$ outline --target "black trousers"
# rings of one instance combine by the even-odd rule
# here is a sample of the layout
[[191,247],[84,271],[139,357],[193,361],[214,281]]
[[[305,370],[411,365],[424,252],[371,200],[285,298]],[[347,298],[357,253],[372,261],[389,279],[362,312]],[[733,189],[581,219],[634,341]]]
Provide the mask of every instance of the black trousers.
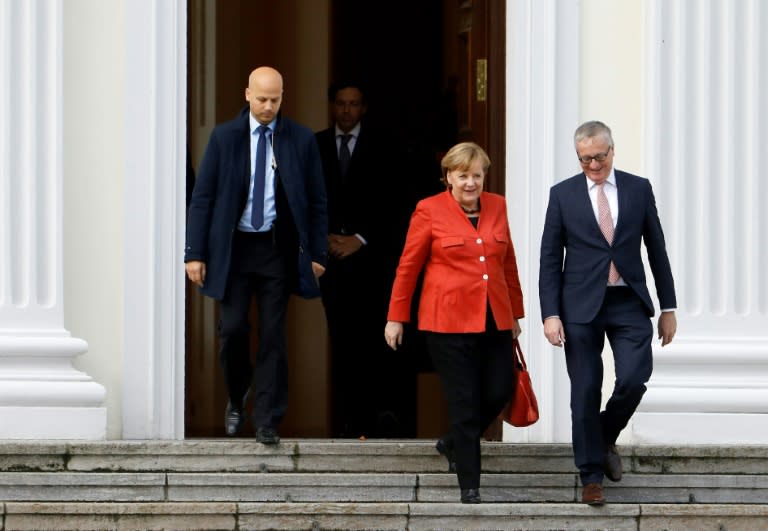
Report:
[[[614,444],[620,432],[627,424],[640,402],[646,390],[645,384],[650,378],[652,371],[652,347],[653,326],[640,299],[630,287],[609,287],[603,305],[592,323],[580,324],[564,322],[566,363],[571,385],[572,439],[575,463],[580,472],[582,484],[601,483],[604,477],[603,462],[606,444]],[[603,375],[602,353],[606,336],[613,351],[616,377],[612,394],[606,404],[604,411],[600,412]]]
[[386,281],[386,273],[380,270],[379,257],[368,255],[369,250],[364,248],[344,260],[330,259],[326,272],[321,278],[322,300],[327,320],[331,346],[331,363],[333,410],[333,433],[335,437],[401,438],[415,436],[416,384],[415,366],[400,348],[394,353],[383,339],[391,282]]
[[493,326],[483,333],[452,334],[427,332],[425,336],[427,348],[440,377],[443,391],[447,404],[451,428],[448,438],[453,447],[459,485],[461,489],[479,488],[481,469],[480,438],[493,420],[497,417],[512,395],[514,388],[512,348],[513,340],[510,330],[499,331]]
[[[277,428],[287,410],[288,394],[287,354],[286,345],[286,316],[289,293],[288,276],[284,257],[275,244],[274,233],[248,233],[236,232],[234,237],[232,262],[226,294],[220,305],[220,360],[232,404],[241,404],[250,387],[252,397],[254,426]],[[258,346],[254,364],[251,364],[249,310],[255,295],[258,311]]]

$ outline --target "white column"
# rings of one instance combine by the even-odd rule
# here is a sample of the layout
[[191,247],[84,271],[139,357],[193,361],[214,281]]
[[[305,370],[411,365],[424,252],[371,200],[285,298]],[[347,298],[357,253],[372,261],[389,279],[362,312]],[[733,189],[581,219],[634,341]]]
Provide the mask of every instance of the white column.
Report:
[[526,0],[507,3],[506,128],[507,132],[506,189],[510,222],[524,297],[526,317],[522,324],[524,330],[521,343],[539,401],[541,420],[529,428],[520,429],[505,425],[504,440],[514,442],[571,442],[571,431],[569,400],[570,386],[561,349],[555,349],[545,339],[540,315],[538,291],[539,247],[550,187],[565,176],[573,174],[573,151],[570,142],[572,130],[578,119],[579,87],[579,8],[577,0]]
[[97,439],[106,437],[106,410],[102,405],[106,390],[87,375],[73,368],[73,359],[87,350],[87,342],[71,336],[63,327],[62,274],[62,54],[62,0],[5,0],[0,3],[0,168],[0,439]]
[[670,443],[764,443],[768,438],[768,253],[768,210],[765,205],[768,188],[762,163],[768,139],[768,41],[763,30],[768,26],[768,6],[760,0],[717,2],[653,0],[645,3],[645,67],[647,103],[644,130],[646,173],[653,181],[674,273],[678,297],[678,335],[670,346],[654,350],[654,374],[633,425],[634,439],[639,442]]

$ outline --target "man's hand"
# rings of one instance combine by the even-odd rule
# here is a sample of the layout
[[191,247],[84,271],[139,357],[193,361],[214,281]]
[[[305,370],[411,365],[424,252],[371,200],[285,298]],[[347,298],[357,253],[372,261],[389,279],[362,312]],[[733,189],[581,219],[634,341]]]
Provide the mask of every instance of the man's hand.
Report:
[[329,252],[330,255],[337,259],[343,259],[357,252],[363,245],[362,241],[354,235],[348,235],[330,234],[328,238]]
[[544,322],[544,335],[551,344],[555,346],[562,347],[565,340],[565,335],[561,320],[557,317],[549,317]]
[[204,283],[206,274],[206,266],[205,262],[193,260],[185,263],[185,269],[189,279],[197,286],[202,287]]
[[658,336],[662,342],[662,347],[670,343],[673,339],[675,335],[677,327],[676,317],[674,311],[669,311],[667,312],[662,312],[659,317],[658,324]]
[[326,269],[324,266],[319,263],[313,261],[311,264],[313,273],[315,277],[319,279],[324,273]]

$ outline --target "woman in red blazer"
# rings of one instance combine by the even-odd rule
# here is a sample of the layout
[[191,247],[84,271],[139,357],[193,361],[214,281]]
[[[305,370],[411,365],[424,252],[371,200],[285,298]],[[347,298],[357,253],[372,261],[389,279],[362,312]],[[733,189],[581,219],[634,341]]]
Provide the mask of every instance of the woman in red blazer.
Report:
[[425,332],[426,345],[441,380],[448,407],[451,429],[435,446],[448,459],[450,471],[456,471],[461,492],[461,503],[480,503],[480,438],[508,401],[513,391],[513,341],[521,332],[518,320],[524,317],[522,294],[508,221],[505,199],[500,195],[483,192],[483,181],[491,162],[484,150],[476,144],[467,142],[453,146],[441,161],[443,179],[448,189],[444,192],[420,201],[412,215],[404,249],[400,258],[392,291],[384,339],[392,349],[397,349],[403,339],[403,323],[409,321],[411,301],[420,273],[425,272],[418,310],[418,328]]

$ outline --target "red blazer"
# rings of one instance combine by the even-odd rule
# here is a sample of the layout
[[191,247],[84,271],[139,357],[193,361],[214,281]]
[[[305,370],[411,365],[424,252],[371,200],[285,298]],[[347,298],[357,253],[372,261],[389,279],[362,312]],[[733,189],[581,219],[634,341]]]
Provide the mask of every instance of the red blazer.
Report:
[[512,329],[513,320],[524,317],[523,301],[513,245],[509,228],[505,199],[500,195],[483,192],[480,199],[481,211],[476,230],[449,191],[419,201],[412,216],[404,249],[399,262],[390,300],[388,320],[406,322],[410,321],[410,305],[420,272],[424,269],[424,279],[418,314],[418,329],[446,333],[475,333],[485,331],[487,305],[489,300],[498,329],[505,330]]

